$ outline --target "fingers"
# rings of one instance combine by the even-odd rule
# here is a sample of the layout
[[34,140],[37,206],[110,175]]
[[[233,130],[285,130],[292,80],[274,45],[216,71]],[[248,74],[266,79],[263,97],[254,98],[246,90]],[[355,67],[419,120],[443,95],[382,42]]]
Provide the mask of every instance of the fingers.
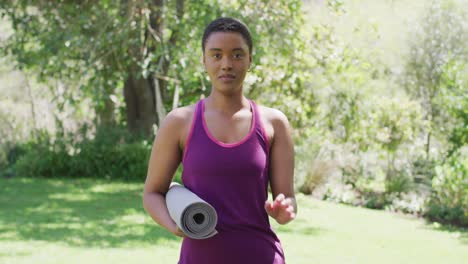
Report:
[[176,235],[183,238],[184,237],[186,236],[184,232],[178,228],[176,232]]
[[287,198],[282,202],[283,206],[285,209],[286,214],[288,219],[288,221],[295,219],[296,216],[295,211],[295,210],[292,199]]
[[273,202],[267,201],[265,203],[265,209],[268,214],[272,217],[276,219],[279,223],[283,224],[295,219],[296,216],[295,211],[293,204],[293,200],[290,198],[286,198],[284,194],[279,194],[274,200]]
[[286,208],[286,211],[292,213],[294,213],[294,207],[292,205],[288,205]]
[[186,236],[184,232],[176,225],[175,226],[171,232],[175,235],[179,237],[184,237]]
[[274,207],[281,206],[279,207],[289,208],[287,207],[292,206],[292,200],[290,198],[286,198],[284,194],[281,193],[275,198],[274,203]]
[[265,209],[267,213],[271,216],[274,216],[274,210],[273,203],[269,201],[266,201],[265,204]]
[[282,193],[280,194],[276,197],[275,201],[280,202],[281,202],[285,200],[285,195]]

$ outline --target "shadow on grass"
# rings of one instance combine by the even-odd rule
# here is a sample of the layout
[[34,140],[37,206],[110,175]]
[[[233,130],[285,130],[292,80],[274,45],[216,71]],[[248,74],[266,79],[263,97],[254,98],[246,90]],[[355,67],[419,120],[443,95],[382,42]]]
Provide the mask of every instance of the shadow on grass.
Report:
[[462,244],[467,245],[468,245],[468,228],[459,227],[450,225],[441,224],[439,223],[426,221],[426,223],[425,227],[431,230],[435,230],[449,233],[454,236],[458,237],[458,239]]
[[[327,231],[326,230],[322,228],[314,227],[309,226],[309,224],[307,220],[298,218],[293,221],[293,222],[286,225],[280,225],[275,228],[276,231],[283,233],[302,235],[313,236],[318,236],[323,234]],[[271,219],[270,217],[270,221],[275,221]]]
[[314,236],[318,236],[326,232],[325,231],[325,230],[321,228],[308,227],[298,228],[281,226],[276,229],[276,230],[282,233],[287,233],[301,235]]
[[96,180],[31,179],[23,178],[6,179],[0,178],[0,225],[0,241],[29,240],[36,240],[63,243],[73,246],[86,247],[126,247],[147,245],[153,246],[162,241],[176,241],[181,240],[154,223],[143,209],[141,197],[142,193],[143,183],[119,183]]

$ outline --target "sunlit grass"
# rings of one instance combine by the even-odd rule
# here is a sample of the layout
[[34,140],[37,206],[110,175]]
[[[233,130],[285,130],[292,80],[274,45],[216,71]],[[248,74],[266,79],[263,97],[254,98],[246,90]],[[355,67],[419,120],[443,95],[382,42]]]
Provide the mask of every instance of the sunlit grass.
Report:
[[[158,263],[177,263],[181,240],[156,225],[144,211],[141,203],[142,183],[115,183],[101,180],[27,179],[0,179],[0,263]],[[305,196],[298,195],[299,210],[298,218],[292,223],[284,226],[273,224],[283,244],[288,262],[293,264],[324,263],[422,263],[461,263],[468,258],[468,236],[465,229],[444,230],[441,226],[425,224],[422,220],[383,212],[334,204],[315,200]]]
[[[168,232],[156,226],[144,212],[141,203],[141,196],[142,184],[134,183],[112,183],[103,181],[83,180],[67,180],[1,179],[0,190],[2,194],[0,201],[0,253],[0,263],[114,263],[139,263],[154,262],[155,258],[173,258],[178,254],[179,240]],[[169,264],[172,260],[167,259]]]
[[464,230],[453,230],[449,232],[438,231],[438,226],[427,224],[422,220],[406,216],[393,214],[386,212],[335,204],[319,201],[306,197],[299,197],[300,211],[295,224],[278,227],[279,234],[282,239],[288,257],[292,263],[410,263],[464,263],[468,257],[468,233]]

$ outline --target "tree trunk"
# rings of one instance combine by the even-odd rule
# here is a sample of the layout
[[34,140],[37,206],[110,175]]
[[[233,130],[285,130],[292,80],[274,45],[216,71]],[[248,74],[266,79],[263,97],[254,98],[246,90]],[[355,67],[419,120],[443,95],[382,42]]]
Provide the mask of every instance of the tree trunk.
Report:
[[25,73],[24,75],[25,81],[25,85],[27,90],[28,96],[30,100],[31,110],[32,120],[33,124],[32,135],[34,139],[37,139],[38,126],[36,116],[35,106],[34,102],[34,98],[32,94],[32,90],[30,85],[28,76]]
[[124,95],[127,111],[127,126],[133,133],[142,133],[146,136],[151,136],[153,126],[156,122],[156,117],[154,109],[154,102],[152,94],[152,87],[146,78],[140,77],[135,77],[138,75],[131,71],[124,85]]
[[[145,77],[141,74],[142,70],[135,62],[127,68],[127,77],[124,83],[124,98],[126,106],[127,127],[131,132],[144,135],[148,137],[152,136],[152,129],[157,120],[155,111],[154,88],[151,83],[151,78]],[[144,59],[145,53],[144,53],[146,42],[141,39],[141,32],[147,29],[137,27],[135,31],[131,32],[130,37],[135,40],[133,45],[128,48],[129,56],[137,61]],[[129,19],[129,21],[136,21],[136,25],[142,25],[141,20],[145,18],[137,6],[136,1],[126,0],[121,0],[121,14]]]
[[[150,14],[147,18],[143,13],[136,11],[136,1],[126,0],[121,0],[121,10],[123,15],[129,18],[129,21],[137,21],[137,25],[147,25],[147,28],[140,28],[129,37],[139,39],[141,35],[145,35],[145,40],[142,40],[128,49],[130,57],[137,58],[137,61],[143,61],[145,57],[159,49],[163,50],[163,54],[157,61],[159,62],[157,72],[148,67],[150,73],[148,77],[143,77],[141,73],[143,69],[139,68],[136,63],[128,68],[128,76],[124,84],[124,95],[126,106],[127,125],[130,131],[138,133],[142,132],[145,136],[152,136],[153,125],[159,125],[165,115],[164,103],[174,98],[168,96],[167,87],[167,80],[156,76],[167,76],[170,64],[170,56],[168,47],[163,44],[163,39],[164,20],[163,22],[164,0],[152,0],[149,5]],[[177,16],[180,20],[183,15],[184,0],[177,0]],[[176,42],[178,33],[173,32],[167,44],[172,45]],[[146,23],[140,23],[143,19],[147,19]]]
[[114,88],[112,87],[106,87],[104,92],[105,92],[104,98],[103,99],[104,103],[104,107],[97,112],[99,123],[100,126],[109,127],[115,126],[116,122],[114,111],[115,111],[115,104],[112,100],[110,96],[114,92]]
[[426,144],[426,160],[429,161],[430,157],[430,152],[431,136],[432,132],[430,130],[427,135]]
[[432,132],[434,123],[433,122],[434,111],[433,104],[434,93],[431,93],[431,94],[428,100],[428,113],[426,118],[429,122],[429,129],[426,140],[426,160],[429,161],[430,157],[430,148]]

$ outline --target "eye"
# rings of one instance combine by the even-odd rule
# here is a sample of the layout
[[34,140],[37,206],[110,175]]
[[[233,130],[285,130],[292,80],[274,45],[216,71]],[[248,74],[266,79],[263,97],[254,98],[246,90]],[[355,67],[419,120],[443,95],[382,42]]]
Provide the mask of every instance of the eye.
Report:
[[212,55],[212,57],[217,59],[221,58],[221,54],[217,53],[216,53]]
[[243,57],[243,54],[239,53],[235,54],[234,53],[234,58],[237,59],[239,59]]

